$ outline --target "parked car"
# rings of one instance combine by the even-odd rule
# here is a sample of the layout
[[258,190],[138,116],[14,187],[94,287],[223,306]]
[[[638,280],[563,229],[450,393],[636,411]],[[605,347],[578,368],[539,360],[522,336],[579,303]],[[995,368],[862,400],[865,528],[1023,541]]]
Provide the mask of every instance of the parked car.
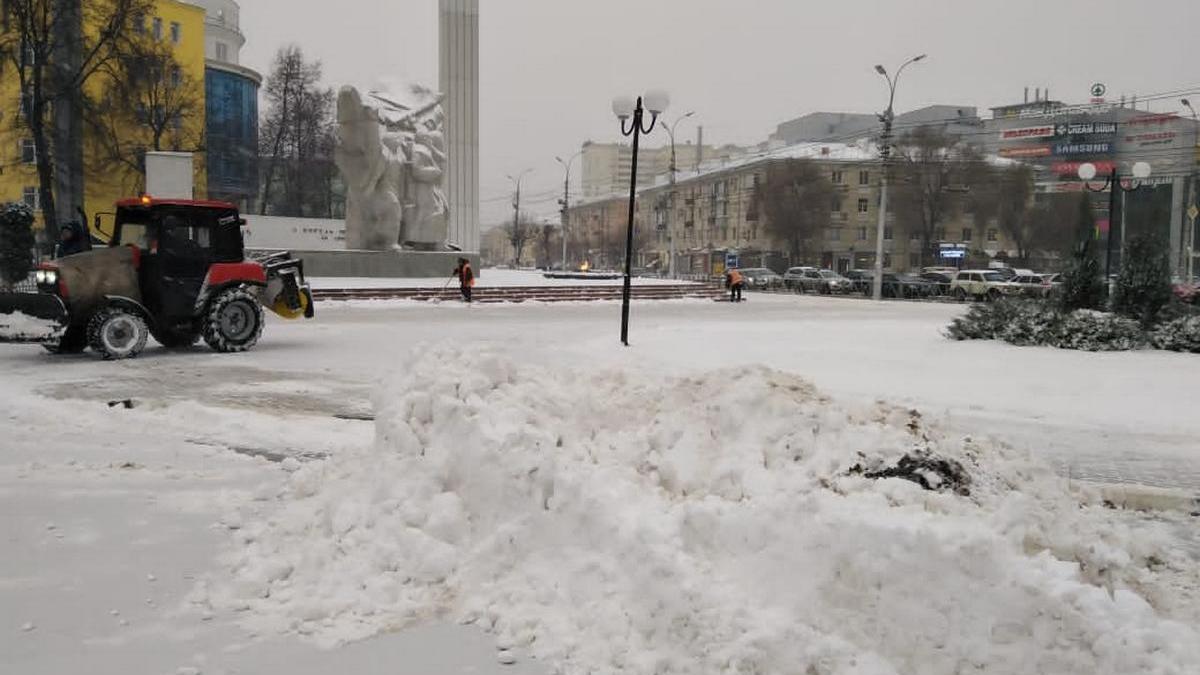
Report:
[[869,289],[869,282],[873,275],[871,271],[867,270],[851,269],[841,275],[850,282],[851,291],[858,292],[862,292],[865,280]]
[[769,269],[765,268],[745,268],[739,270],[745,279],[746,286],[751,289],[762,290],[779,287],[783,286],[783,277]]
[[793,287],[802,292],[815,292],[820,294],[849,293],[853,284],[847,279],[832,270],[826,269],[805,268],[800,273],[797,280],[793,282]]
[[1020,291],[1020,287],[1009,283],[998,271],[991,269],[984,270],[965,270],[958,272],[951,284],[951,295],[962,302],[969,297],[979,300],[995,300],[1007,295],[1012,295]]
[[940,274],[952,279],[956,275],[960,268],[944,266],[934,266],[932,267],[925,267],[921,269],[922,274],[931,273]]
[[920,278],[933,285],[933,295],[949,295],[951,283],[957,271],[956,269],[953,273],[948,273],[932,271],[926,271],[919,275]]
[[1016,285],[1020,294],[1033,297],[1044,297],[1050,294],[1052,286],[1046,278],[1040,275],[1034,274],[1020,274],[1008,280],[1008,283]]
[[802,280],[806,272],[816,272],[818,269],[810,266],[798,266],[789,268],[783,276],[784,284],[788,289],[800,289],[802,284]]

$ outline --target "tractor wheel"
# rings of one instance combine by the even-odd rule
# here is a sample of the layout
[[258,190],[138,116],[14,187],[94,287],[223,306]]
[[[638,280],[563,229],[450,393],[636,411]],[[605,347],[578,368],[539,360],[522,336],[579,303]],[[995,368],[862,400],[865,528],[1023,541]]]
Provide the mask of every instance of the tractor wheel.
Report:
[[203,329],[203,339],[215,351],[226,353],[247,351],[256,344],[262,333],[264,322],[264,313],[258,299],[254,294],[243,288],[233,288],[223,292],[214,299],[210,305]]
[[200,340],[200,332],[192,329],[162,329],[155,331],[151,331],[151,335],[159,344],[168,349],[186,349],[195,345]]
[[89,346],[107,360],[123,359],[136,357],[144,348],[149,337],[149,330],[143,318],[123,308],[117,307],[107,307],[97,312],[89,321],[87,333]]
[[73,326],[68,328],[57,343],[43,345],[46,351],[56,355],[77,354],[83,352],[88,346],[88,335],[87,328],[82,326]]

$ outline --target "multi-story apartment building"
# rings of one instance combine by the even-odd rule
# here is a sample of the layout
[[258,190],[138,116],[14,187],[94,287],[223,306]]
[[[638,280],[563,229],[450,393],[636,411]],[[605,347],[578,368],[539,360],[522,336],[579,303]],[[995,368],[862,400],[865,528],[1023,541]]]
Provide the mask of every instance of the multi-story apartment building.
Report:
[[[589,141],[582,145],[582,188],[585,199],[595,199],[629,190],[632,149],[628,143],[596,143]],[[752,153],[754,149],[730,145],[721,146],[699,145],[690,141],[682,141],[675,144],[676,168],[680,172],[695,171],[701,164],[710,165],[727,163]],[[659,147],[639,147],[638,168],[638,188],[653,186],[657,180],[670,172],[671,162],[671,145]]]
[[[747,157],[720,168],[678,175],[675,185],[663,180],[638,192],[634,214],[635,229],[638,235],[634,264],[645,269],[667,270],[674,250],[677,275],[702,277],[720,273],[727,253],[737,251],[742,266],[765,266],[780,270],[792,265],[815,265],[839,270],[868,269],[874,266],[880,195],[880,165],[875,147],[862,143],[854,145],[807,143]],[[813,161],[833,186],[829,223],[800,256],[791,255],[769,225],[755,196],[772,168],[797,158]],[[568,212],[568,240],[575,251],[587,250],[592,263],[615,268],[623,258],[628,197],[615,196],[581,202]],[[973,253],[978,258],[994,256],[1012,250],[1012,243],[997,226],[977,226],[970,214],[960,213],[948,219],[935,233],[936,244]],[[914,228],[907,228],[890,209],[884,230],[884,268],[891,271],[905,271],[943,262],[930,257]]]

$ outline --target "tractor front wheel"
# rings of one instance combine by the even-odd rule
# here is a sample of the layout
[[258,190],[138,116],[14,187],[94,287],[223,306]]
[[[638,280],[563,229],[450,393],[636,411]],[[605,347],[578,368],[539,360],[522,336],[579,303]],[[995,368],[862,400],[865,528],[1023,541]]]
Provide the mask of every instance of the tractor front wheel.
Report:
[[108,360],[132,358],[138,355],[144,348],[149,337],[149,331],[145,321],[141,316],[119,307],[107,307],[96,313],[89,322],[87,333],[89,346]]
[[256,344],[262,333],[264,322],[264,312],[257,297],[245,288],[232,288],[221,293],[210,304],[203,328],[203,339],[213,350],[224,353],[247,351]]

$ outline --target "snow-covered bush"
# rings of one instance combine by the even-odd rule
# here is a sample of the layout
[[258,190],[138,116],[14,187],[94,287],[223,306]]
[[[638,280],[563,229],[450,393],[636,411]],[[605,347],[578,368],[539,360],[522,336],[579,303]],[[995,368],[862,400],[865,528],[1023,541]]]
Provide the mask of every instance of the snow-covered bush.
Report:
[[1124,351],[1144,347],[1148,339],[1137,321],[1113,314],[1091,310],[1078,310],[1064,317],[1059,327],[1057,346],[1064,348],[1088,351]]
[[1037,301],[1015,302],[1015,310],[1011,314],[1007,322],[999,331],[998,338],[1015,345],[1022,346],[1052,345],[1057,343],[1061,332],[1062,316],[1054,307],[1046,303]]
[[991,303],[977,303],[972,305],[964,316],[954,319],[947,329],[947,336],[956,340],[983,340],[1000,339],[1000,335],[1005,329],[1019,310],[1019,302],[1011,300],[1001,300]]
[[1162,324],[1151,334],[1151,341],[1154,346],[1159,349],[1184,352],[1200,353],[1200,315],[1182,317]]
[[1112,303],[1112,311],[1138,321],[1145,327],[1150,328],[1159,312],[1172,300],[1171,267],[1169,260],[1169,247],[1161,237],[1151,234],[1143,234],[1132,238],[1128,245],[1125,263],[1116,282]]
[[36,243],[32,232],[33,214],[27,205],[20,203],[9,203],[0,206],[0,285],[12,285],[26,279],[33,266],[32,250]]

